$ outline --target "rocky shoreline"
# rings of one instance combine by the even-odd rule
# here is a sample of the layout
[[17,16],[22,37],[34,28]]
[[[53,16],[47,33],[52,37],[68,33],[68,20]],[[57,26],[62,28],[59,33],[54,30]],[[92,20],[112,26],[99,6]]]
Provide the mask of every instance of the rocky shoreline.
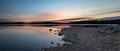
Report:
[[86,27],[78,26],[74,26],[67,28],[62,29],[59,33],[65,36],[62,38],[62,40],[67,42],[71,42],[73,44],[68,44],[66,43],[61,46],[53,47],[46,48],[42,51],[120,51],[120,25],[116,24],[110,24],[112,25],[107,25],[96,27]]

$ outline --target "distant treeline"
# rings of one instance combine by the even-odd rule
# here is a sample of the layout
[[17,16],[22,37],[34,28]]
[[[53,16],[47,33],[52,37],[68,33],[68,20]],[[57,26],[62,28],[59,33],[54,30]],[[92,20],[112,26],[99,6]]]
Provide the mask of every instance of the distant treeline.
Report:
[[63,24],[65,23],[53,22],[47,21],[45,22],[32,22],[28,24]]
[[115,19],[117,20],[103,20],[99,21],[101,20],[97,21],[99,20],[93,20],[85,21],[73,22],[68,23],[71,24],[120,24],[120,19]]
[[81,21],[75,22],[65,23],[53,22],[49,21],[43,22],[31,22],[27,23],[21,22],[0,22],[0,24],[120,24],[120,19],[115,19],[117,20],[98,20],[100,21],[96,20],[92,20],[86,21]]
[[23,22],[0,22],[0,24],[26,24]]

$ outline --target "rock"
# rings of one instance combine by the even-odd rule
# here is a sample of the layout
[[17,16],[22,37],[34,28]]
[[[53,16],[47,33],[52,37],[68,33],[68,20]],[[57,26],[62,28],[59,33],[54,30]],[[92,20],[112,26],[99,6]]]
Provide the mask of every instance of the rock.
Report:
[[52,31],[52,29],[49,29],[49,31]]
[[51,42],[51,44],[54,44],[54,42]]

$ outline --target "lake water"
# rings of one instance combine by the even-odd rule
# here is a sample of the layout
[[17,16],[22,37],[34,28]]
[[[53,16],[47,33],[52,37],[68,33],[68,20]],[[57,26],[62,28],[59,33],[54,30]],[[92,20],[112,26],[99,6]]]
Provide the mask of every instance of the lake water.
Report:
[[[0,51],[38,51],[42,48],[44,48],[52,46],[56,46],[57,43],[64,44],[62,43],[66,43],[60,39],[62,39],[62,36],[59,36],[54,33],[58,33],[55,31],[60,29],[59,28],[53,27],[38,26],[0,26]],[[52,31],[49,31],[49,29],[52,29]],[[54,42],[52,45],[51,42]]]

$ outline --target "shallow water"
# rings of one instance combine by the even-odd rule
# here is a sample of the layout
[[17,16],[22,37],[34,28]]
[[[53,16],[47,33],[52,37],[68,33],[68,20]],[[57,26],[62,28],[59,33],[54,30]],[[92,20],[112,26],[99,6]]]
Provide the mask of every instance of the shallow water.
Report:
[[[53,30],[59,30],[59,29],[55,27],[51,27],[37,26],[0,26],[0,51],[38,51],[42,48],[44,48],[52,46],[56,46],[57,43],[63,44],[64,43],[66,43],[60,39],[62,39],[62,36],[55,35],[56,32]],[[51,29],[54,31],[49,31],[49,29]],[[54,44],[51,44],[51,42],[54,42]]]

